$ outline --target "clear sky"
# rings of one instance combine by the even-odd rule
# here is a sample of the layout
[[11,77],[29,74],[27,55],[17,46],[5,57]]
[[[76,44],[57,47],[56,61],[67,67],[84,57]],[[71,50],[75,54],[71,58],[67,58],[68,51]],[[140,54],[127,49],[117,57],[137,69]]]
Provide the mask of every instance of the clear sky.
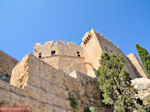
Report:
[[138,43],[149,51],[150,51],[150,0],[0,0],[0,49],[7,53],[18,60],[21,60],[23,56],[29,53],[32,53],[33,45],[35,43],[40,42],[44,43],[45,41],[54,40],[54,41],[58,40],[62,40],[76,42],[80,45],[83,35],[92,28],[96,29],[97,31],[101,33],[114,43],[121,48],[126,55],[132,52],[137,53],[135,46],[136,43]]

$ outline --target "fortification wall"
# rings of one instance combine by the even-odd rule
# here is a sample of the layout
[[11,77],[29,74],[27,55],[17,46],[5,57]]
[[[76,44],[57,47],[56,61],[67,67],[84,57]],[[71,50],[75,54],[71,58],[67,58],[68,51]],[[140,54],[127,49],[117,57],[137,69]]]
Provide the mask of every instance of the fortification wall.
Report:
[[[77,62],[80,63],[84,63],[84,58],[82,57],[73,56],[61,55],[57,55],[53,56],[45,58],[39,58],[44,61],[48,64],[57,69],[59,69],[63,71],[65,71],[69,68],[71,68],[69,67],[73,65],[72,64]],[[82,70],[80,68],[80,71],[84,71],[83,73],[88,73],[84,70],[87,68],[83,68]],[[81,66],[79,65],[78,65],[79,67]]]
[[145,69],[144,71],[144,68],[138,59],[138,57],[133,53],[132,53],[127,56],[132,63],[136,68],[139,73],[140,73],[142,77],[147,78],[148,78],[148,74],[147,76]]
[[9,82],[10,76],[11,76],[11,72],[13,68],[18,62],[18,61],[7,54],[0,50],[0,78],[1,80],[5,80],[5,81]]
[[59,69],[59,57],[61,56],[56,55],[54,56],[53,56],[45,58],[42,58],[40,59],[47,63],[53,67],[57,69]]
[[[75,56],[74,57],[72,56],[59,56],[59,69],[65,71],[69,68],[70,68],[70,66],[74,63],[84,63],[84,61],[85,61],[83,57],[79,57]],[[86,73],[86,71],[84,67],[81,71],[83,71],[83,73]],[[79,65],[78,65],[79,67],[81,66]],[[75,68],[75,70],[76,70],[76,69]]]
[[115,45],[109,40],[104,37],[104,36],[97,32],[96,31],[96,35],[100,45],[102,49],[102,51],[112,52],[118,55],[120,55],[124,57],[125,61],[125,67],[128,72],[129,73],[131,78],[133,79],[141,77],[141,76],[134,66],[130,61],[124,54],[120,49],[120,48]]
[[72,63],[76,62],[80,62],[80,63],[84,61],[82,49],[82,47],[77,45],[76,43],[68,42],[67,44],[63,41],[58,41],[55,43],[51,42],[53,41],[48,41],[47,43],[46,41],[44,45],[43,45],[40,43],[35,44],[34,47],[34,56],[38,57],[50,65],[56,68],[56,69],[60,69],[64,71],[65,71],[70,67]]
[[[86,108],[90,106],[94,106],[97,110],[97,112],[111,112],[111,109],[108,107],[104,107],[102,104],[100,98],[101,100],[100,92],[98,88],[98,83],[96,79],[92,78],[89,77],[84,74],[77,72],[76,71],[77,79],[71,77],[67,74],[61,71],[62,70],[57,70],[38,58],[34,57],[35,56],[29,54],[29,55],[25,56],[21,62],[13,69],[11,81],[12,86],[1,81],[0,82],[0,87],[1,91],[0,93],[1,97],[0,98],[0,102],[4,102],[8,105],[30,105],[31,107],[32,112],[83,112]],[[70,105],[69,97],[74,97],[77,99],[78,103],[79,104],[77,109],[73,109]]]
[[[43,45],[40,43],[36,43],[34,46],[34,50],[33,54],[37,57],[39,57],[39,53],[41,53],[41,57],[45,58],[48,57],[52,56],[52,51],[55,51],[55,55],[61,55],[74,56],[78,56],[78,54],[81,56],[79,57],[83,57],[82,47],[77,45],[77,44],[72,42],[68,42],[67,44],[63,41],[58,40],[56,43],[53,43],[53,41],[44,42],[46,43]],[[77,53],[78,51],[79,53]]]
[[[90,63],[91,63],[91,64],[93,68],[92,68],[87,64],[87,66],[86,67],[89,72],[93,70],[94,67],[94,69],[98,69],[100,65],[99,66],[99,61],[101,56],[102,50],[97,38],[95,32],[93,28],[91,31],[86,33],[83,38],[82,41],[81,45],[83,48],[83,52],[85,59],[85,63]],[[95,76],[95,74],[92,75]],[[90,74],[92,73],[87,73]]]
[[78,71],[82,73],[86,73],[85,74],[87,73],[86,64],[85,63],[75,62],[73,63],[72,63],[70,67],[67,68],[65,72],[69,74],[74,71]]
[[52,42],[54,41],[48,41],[43,44],[45,45],[43,45],[40,43],[38,43],[34,44],[33,52],[34,56],[39,57],[40,52],[41,54],[41,58],[43,58],[47,57],[52,56],[51,53],[51,51],[56,51],[54,52],[58,53],[57,49],[57,45],[54,43]]
[[[57,44],[58,51],[58,55],[63,55],[72,56],[79,57],[83,57],[82,47],[77,45],[77,44],[72,42],[68,42],[66,45],[65,42],[59,41],[58,40],[56,44]],[[80,56],[77,55],[79,54]],[[79,53],[77,53],[78,51]]]

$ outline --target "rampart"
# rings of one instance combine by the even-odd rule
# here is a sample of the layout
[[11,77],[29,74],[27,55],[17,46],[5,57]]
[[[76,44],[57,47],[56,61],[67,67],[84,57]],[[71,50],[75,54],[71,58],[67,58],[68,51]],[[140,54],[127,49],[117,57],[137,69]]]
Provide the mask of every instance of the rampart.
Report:
[[0,80],[4,80],[8,82],[9,82],[11,74],[13,68],[18,62],[18,61],[7,54],[0,50]]
[[[11,82],[11,85],[3,81],[0,81],[0,103],[6,105],[28,105],[31,107],[31,111],[34,112],[82,112],[87,108],[90,106],[94,106],[98,111],[96,112],[111,112],[111,111],[110,107],[104,106],[106,107],[103,106],[100,99],[101,99],[100,92],[98,86],[97,80],[79,72],[76,72],[76,74],[77,78],[70,77],[69,75],[60,70],[58,70],[52,67],[43,61],[37,58],[30,54],[26,56],[25,56],[21,62],[16,65],[12,72]],[[74,109],[70,106],[70,102],[69,98],[76,98],[78,103],[78,108]]]

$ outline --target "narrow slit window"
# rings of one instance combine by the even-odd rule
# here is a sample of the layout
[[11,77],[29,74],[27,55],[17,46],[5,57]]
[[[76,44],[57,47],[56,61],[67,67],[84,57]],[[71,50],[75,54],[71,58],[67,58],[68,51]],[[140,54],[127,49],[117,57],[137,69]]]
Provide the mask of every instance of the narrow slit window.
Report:
[[42,53],[39,53],[39,58],[41,58],[42,57]]
[[80,52],[77,51],[77,56],[80,57]]
[[55,51],[51,51],[51,56],[53,56],[57,53]]

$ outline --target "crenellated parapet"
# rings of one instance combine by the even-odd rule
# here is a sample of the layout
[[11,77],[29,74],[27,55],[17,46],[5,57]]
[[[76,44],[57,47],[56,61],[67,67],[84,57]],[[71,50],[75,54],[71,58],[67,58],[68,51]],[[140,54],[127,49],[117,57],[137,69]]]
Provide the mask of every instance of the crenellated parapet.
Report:
[[[62,55],[73,56],[78,56],[79,53],[81,57],[82,53],[82,47],[77,45],[77,43],[71,42],[67,42],[67,43],[66,45],[65,41],[57,40],[57,42],[55,43],[52,41],[48,41],[43,44],[43,45],[40,43],[38,43],[34,44],[34,52],[33,54],[37,57],[39,57],[39,53],[41,57],[41,58],[45,58],[50,56],[54,56],[54,54],[50,53],[53,52],[55,52],[55,55]],[[78,54],[76,53],[79,52]]]

